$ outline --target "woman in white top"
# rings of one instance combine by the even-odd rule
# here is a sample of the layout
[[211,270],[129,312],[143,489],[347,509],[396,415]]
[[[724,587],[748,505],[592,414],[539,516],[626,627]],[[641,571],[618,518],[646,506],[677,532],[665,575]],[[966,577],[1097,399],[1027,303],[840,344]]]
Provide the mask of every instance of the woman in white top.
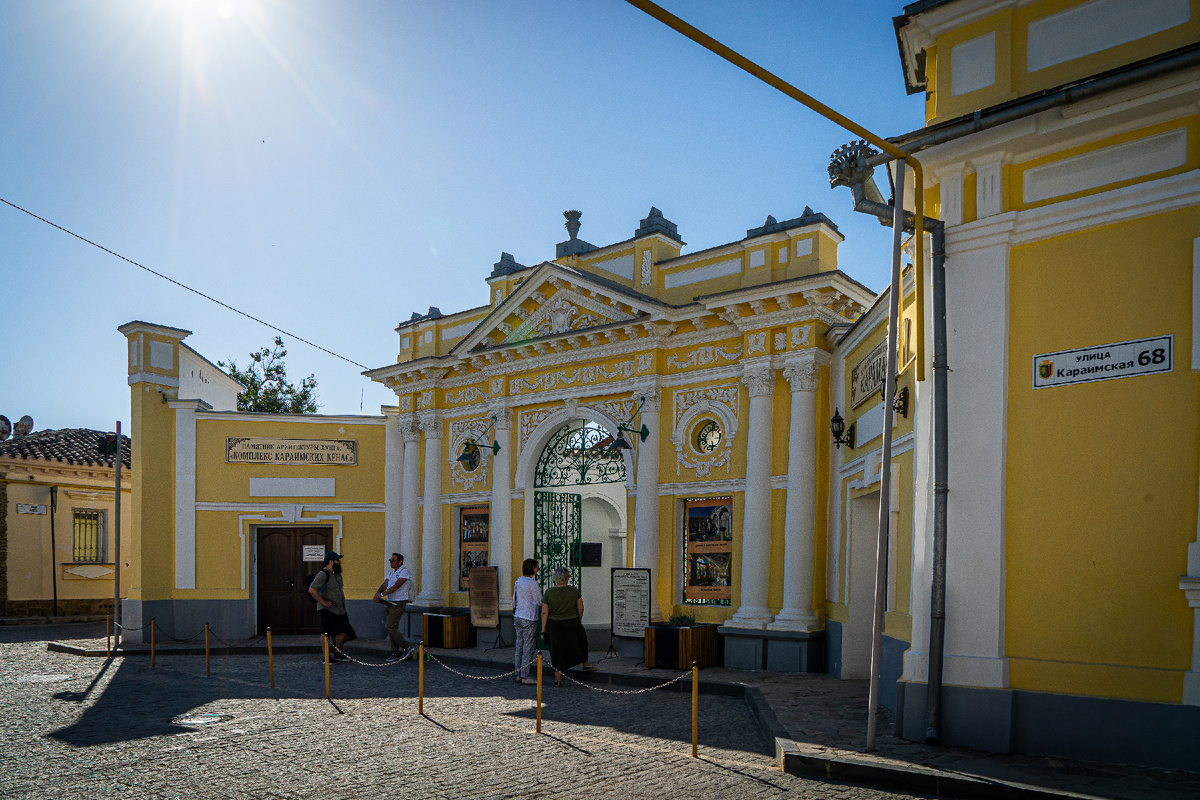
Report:
[[538,570],[538,564],[533,558],[523,560],[522,575],[515,583],[513,601],[513,616],[515,635],[515,668],[517,672],[516,683],[521,684],[528,684],[536,682],[527,676],[530,668],[529,663],[536,658],[536,625],[540,614],[542,602],[542,593],[534,578]]

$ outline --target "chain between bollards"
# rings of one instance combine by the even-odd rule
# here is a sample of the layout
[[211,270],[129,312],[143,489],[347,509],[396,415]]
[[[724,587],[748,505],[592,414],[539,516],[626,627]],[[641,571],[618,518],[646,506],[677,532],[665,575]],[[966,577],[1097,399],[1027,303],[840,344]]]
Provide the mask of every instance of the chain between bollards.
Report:
[[206,675],[207,676],[211,676],[210,656],[210,638],[209,623],[206,622],[204,630],[205,638]]
[[270,627],[267,627],[267,632],[266,630],[270,683],[271,688],[274,688],[275,683],[274,680],[273,657],[272,640],[272,635]]
[[698,699],[699,695],[698,686],[698,666],[694,660],[692,668],[692,758],[698,758]]
[[150,624],[151,638],[151,666],[154,667],[156,659],[155,644],[156,643],[155,636],[155,628],[156,630],[155,618],[153,618]]
[[422,642],[418,649],[419,669],[418,692],[418,713],[423,715],[424,664],[425,664],[424,651],[424,646]]
[[542,653],[539,649],[537,656],[537,684],[536,693],[537,697],[536,710],[536,732],[540,734],[541,730],[542,710],[542,692],[543,660]]

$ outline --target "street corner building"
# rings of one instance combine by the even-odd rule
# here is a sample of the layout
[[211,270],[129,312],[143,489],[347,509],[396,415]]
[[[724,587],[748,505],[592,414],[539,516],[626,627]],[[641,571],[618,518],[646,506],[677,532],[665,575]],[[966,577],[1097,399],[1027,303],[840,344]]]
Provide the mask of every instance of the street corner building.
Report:
[[[230,637],[317,629],[304,584],[329,548],[342,552],[350,614],[365,636],[382,636],[382,614],[371,600],[391,551],[402,552],[420,590],[410,614],[465,608],[471,568],[497,568],[501,625],[511,625],[510,590],[523,558],[569,569],[585,600],[585,627],[608,644],[614,569],[648,570],[645,625],[684,614],[715,631],[726,667],[870,676],[878,531],[886,528],[880,701],[894,710],[901,736],[1006,751],[1200,768],[1200,50],[1200,2],[925,0],[895,18],[901,65],[910,92],[926,93],[926,127],[890,140],[922,163],[923,184],[905,180],[906,208],[920,192],[928,225],[898,283],[897,348],[887,348],[890,289],[876,295],[838,267],[839,228],[811,207],[767,219],[739,240],[688,254],[678,226],[653,207],[627,240],[596,246],[580,238],[581,212],[565,212],[567,235],[550,260],[526,266],[506,252],[486,271],[487,305],[444,313],[432,307],[397,326],[397,361],[364,373],[397,394],[379,416],[266,415],[236,412],[238,385],[182,342],[188,331],[141,322],[126,324],[133,417],[133,524],[127,626],[156,622],[184,638],[210,622]],[[870,174],[888,159],[855,142],[834,154],[833,183],[852,186],[857,210],[888,209]],[[653,646],[646,637],[613,637],[622,655]],[[890,416],[891,457],[885,466],[882,445]],[[896,394],[882,396],[891,364]]]
[[[32,420],[26,417],[17,425],[10,440],[8,419],[0,419],[0,518],[0,616],[20,618],[55,618],[112,614],[115,600],[115,576],[119,564],[128,563],[129,519],[121,520],[124,559],[116,557],[116,434],[80,428],[32,431]],[[130,438],[122,437],[121,493],[126,507],[130,500]],[[123,581],[128,579],[128,566],[122,569]]]

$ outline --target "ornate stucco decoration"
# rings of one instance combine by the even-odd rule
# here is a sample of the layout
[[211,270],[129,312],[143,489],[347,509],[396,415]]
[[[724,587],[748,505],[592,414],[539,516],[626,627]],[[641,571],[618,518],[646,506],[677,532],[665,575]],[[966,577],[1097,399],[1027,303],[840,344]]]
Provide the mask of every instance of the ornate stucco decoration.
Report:
[[462,420],[455,420],[450,423],[450,441],[447,460],[451,468],[451,482],[462,486],[464,491],[470,491],[476,483],[484,481],[489,469],[492,452],[488,447],[479,447],[480,460],[478,468],[473,471],[467,471],[457,459],[462,452],[464,442],[469,438],[481,443],[491,423],[490,415]]
[[572,385],[577,383],[588,384],[601,380],[630,379],[635,373],[635,361],[630,359],[609,365],[592,365],[571,369],[564,369],[543,373],[532,378],[527,377],[513,378],[509,381],[510,392],[514,395],[529,391],[544,390],[552,390],[558,387]]
[[571,289],[558,289],[548,303],[540,291],[531,294],[540,304],[539,308],[529,313],[519,326],[504,331],[504,325],[499,326],[505,334],[504,343],[523,341],[537,335],[547,335],[631,320],[635,316],[620,309],[620,304],[607,305]]
[[459,391],[448,391],[445,396],[447,405],[458,405],[474,403],[483,400],[487,400],[490,396],[488,392],[476,386],[468,386]]
[[766,338],[767,334],[766,331],[750,335],[747,340],[748,352],[750,354],[766,352]]
[[641,267],[641,286],[649,286],[652,282],[652,257],[649,249],[642,252]]
[[519,450],[524,451],[527,441],[540,424],[549,416],[559,410],[555,406],[518,412],[518,436]]
[[743,351],[742,344],[729,348],[717,345],[712,345],[700,347],[688,354],[686,358],[678,359],[673,355],[668,358],[668,366],[678,369],[683,369],[693,366],[703,366],[716,363],[719,358],[731,362],[741,357]]
[[[677,476],[681,475],[683,468],[695,469],[697,478],[707,477],[716,468],[724,466],[728,475],[732,458],[732,447],[737,435],[740,391],[737,384],[724,384],[708,387],[676,391],[673,395],[674,421],[672,437],[677,457]],[[710,453],[701,453],[691,440],[691,432],[696,420],[703,416],[716,417],[722,426],[722,444]]]

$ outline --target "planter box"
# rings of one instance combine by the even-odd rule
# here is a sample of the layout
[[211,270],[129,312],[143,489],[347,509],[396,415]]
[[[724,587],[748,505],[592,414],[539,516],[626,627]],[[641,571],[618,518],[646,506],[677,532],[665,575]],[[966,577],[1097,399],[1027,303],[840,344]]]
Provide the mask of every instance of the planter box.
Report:
[[469,612],[443,614],[429,613],[422,614],[422,640],[427,647],[458,648],[471,647],[475,646],[475,630],[470,624]]
[[694,662],[699,667],[720,665],[722,655],[721,638],[716,623],[688,627],[651,626],[644,628],[645,665],[649,668],[690,669]]

